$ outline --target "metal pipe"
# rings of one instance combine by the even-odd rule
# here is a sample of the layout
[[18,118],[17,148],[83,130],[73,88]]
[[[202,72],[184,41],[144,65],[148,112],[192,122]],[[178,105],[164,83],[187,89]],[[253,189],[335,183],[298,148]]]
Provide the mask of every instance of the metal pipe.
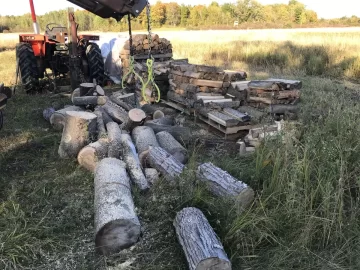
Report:
[[37,22],[37,19],[34,6],[33,0],[29,0],[31,13],[33,24],[34,33],[36,34],[40,34],[40,30],[39,25]]

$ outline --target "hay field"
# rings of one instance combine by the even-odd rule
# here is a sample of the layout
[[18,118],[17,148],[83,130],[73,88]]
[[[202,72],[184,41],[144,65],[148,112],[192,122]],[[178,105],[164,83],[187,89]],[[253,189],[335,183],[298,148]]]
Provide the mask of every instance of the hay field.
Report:
[[[134,192],[134,199],[144,230],[142,241],[134,248],[109,259],[94,255],[93,224],[93,177],[71,161],[58,161],[57,150],[61,134],[52,130],[42,117],[42,110],[56,103],[65,104],[70,102],[66,99],[54,100],[45,95],[27,96],[20,92],[10,101],[6,109],[5,127],[0,133],[0,269],[85,269],[108,270],[127,269],[132,270],[187,269],[186,262],[173,230],[172,221],[177,211],[187,206],[199,207],[204,212],[223,243],[235,269],[282,270],[334,269],[339,270],[360,269],[360,170],[360,93],[358,83],[360,29],[310,30],[217,31],[162,32],[160,36],[172,39],[176,58],[188,57],[192,63],[214,64],[248,70],[251,79],[275,76],[303,80],[301,111],[296,127],[297,138],[285,145],[280,139],[264,144],[254,155],[247,158],[232,156],[221,150],[209,151],[195,149],[186,173],[175,187],[161,181],[147,196]],[[195,161],[210,161],[248,183],[256,192],[256,200],[250,209],[240,214],[236,213],[231,202],[215,199],[206,192],[202,186],[195,185]],[[0,80],[11,85],[15,68],[14,50],[0,52]],[[0,35],[0,44],[13,44],[15,35]]]

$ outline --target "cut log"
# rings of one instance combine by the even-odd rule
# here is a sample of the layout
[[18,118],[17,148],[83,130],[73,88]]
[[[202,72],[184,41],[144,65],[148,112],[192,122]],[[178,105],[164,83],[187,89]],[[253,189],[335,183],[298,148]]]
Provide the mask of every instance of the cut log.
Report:
[[177,102],[186,106],[192,108],[194,104],[194,100],[185,98],[176,93],[172,91],[169,91],[167,94],[167,99],[171,101],[171,100]]
[[185,165],[188,159],[187,154],[187,150],[169,133],[165,131],[156,134],[156,137],[158,141],[160,146],[166,151],[169,153],[181,163]]
[[274,81],[263,80],[259,80],[257,81],[250,81],[248,85],[248,88],[255,89],[262,89],[272,91],[278,91],[282,89],[280,85],[278,83]]
[[99,107],[96,107],[94,111],[94,113],[97,117],[97,127],[98,139],[101,139],[106,138],[107,140],[107,134],[103,118],[103,115]]
[[205,95],[201,94],[199,95],[200,94],[196,95],[197,100],[220,100],[225,99],[225,97],[221,95]]
[[80,97],[80,88],[78,88],[74,90],[71,95],[71,100],[73,103],[74,98],[79,97]]
[[97,165],[101,160],[107,157],[108,151],[108,141],[105,139],[101,139],[96,142],[92,143],[85,147],[79,152],[78,157],[78,162],[81,166],[85,168],[91,172],[94,172]]
[[302,87],[302,82],[297,80],[289,80],[281,79],[271,78],[265,81],[275,82],[281,85],[283,89],[290,90],[297,89],[301,89]]
[[153,117],[154,120],[158,119],[166,117],[165,116],[165,114],[160,110],[158,110],[154,112]]
[[96,168],[94,181],[95,189],[95,196],[94,200],[95,212],[95,243],[96,251],[103,255],[110,255],[115,254],[134,245],[139,239],[141,231],[140,223],[135,211],[135,208],[131,192],[130,180],[126,172],[126,164],[119,160],[112,158],[106,158],[101,161]]
[[80,85],[80,95],[81,97],[86,96],[92,96],[95,90],[95,85],[92,83],[83,83],[81,84]]
[[252,202],[254,198],[254,191],[246,184],[230,175],[229,173],[215,166],[211,163],[206,163],[199,166],[197,172],[197,176],[199,180],[204,182],[208,185],[209,189],[214,195],[222,197],[227,197],[234,198],[241,209],[248,207]]
[[148,158],[149,163],[151,167],[159,171],[166,179],[170,181],[174,181],[176,177],[178,177],[183,171],[185,167],[169,153],[164,150],[163,148],[159,147],[151,147],[149,151]]
[[225,70],[225,74],[224,81],[227,81],[232,82],[245,80],[247,77],[247,73],[245,71],[241,71]]
[[92,113],[84,112],[72,111],[68,111],[64,114],[66,115],[65,122],[65,126],[63,130],[61,141],[58,152],[59,156],[64,159],[69,158],[76,158],[81,149],[85,146],[95,137],[96,133],[96,115]]
[[216,88],[222,88],[223,86],[223,81],[215,81],[207,80],[195,79],[191,79],[190,81],[190,85],[191,84],[199,86],[204,86]]
[[190,129],[186,127],[174,126],[170,126],[152,123],[152,121],[147,121],[144,125],[152,128],[156,134],[160,132],[165,131],[171,134],[177,141],[181,143],[186,144],[191,140],[191,133]]
[[128,114],[128,121],[125,123],[124,128],[124,129],[130,132],[136,127],[142,124],[146,117],[146,116],[145,112],[140,109],[131,109]]
[[177,238],[182,247],[186,257],[190,270],[231,270],[232,268],[231,263],[226,253],[222,244],[213,229],[204,215],[198,208],[186,208],[177,213],[177,214],[173,224],[176,231]]
[[232,117],[242,122],[247,122],[251,120],[251,117],[249,115],[242,113],[237,110],[235,110],[231,108],[224,108],[223,111],[226,115],[227,114]]
[[64,126],[65,122],[65,117],[66,112],[71,111],[84,111],[84,109],[80,107],[76,106],[70,106],[63,109],[56,111],[52,114],[50,118],[50,122],[54,129],[57,130],[62,130]]
[[211,99],[207,100],[203,100],[204,105],[205,104],[210,103],[223,103],[232,102],[232,99]]
[[299,109],[300,108],[296,105],[272,105],[270,109],[269,107],[267,110],[269,113],[278,114],[295,113],[295,114],[298,113]]
[[126,134],[122,134],[121,137],[121,152],[122,160],[125,161],[127,169],[134,184],[142,191],[149,189],[149,184],[142,170],[139,158],[134,145],[130,136],[130,135]]
[[276,100],[273,100],[270,98],[254,97],[250,96],[249,98],[248,96],[248,101],[252,102],[261,103],[268,104],[268,105],[272,104],[276,104]]
[[96,92],[98,96],[105,96],[105,92],[103,88],[101,86],[97,85],[95,89]]
[[159,147],[158,140],[157,142],[156,136],[152,128],[151,127],[143,126],[139,126],[141,127],[136,127],[132,132],[132,138],[135,144],[139,157],[141,164],[145,165],[149,151],[149,150],[151,146],[155,147]]
[[160,176],[159,172],[155,169],[151,168],[146,168],[145,171],[145,175],[148,182],[152,185],[153,185],[159,180]]
[[233,127],[239,124],[239,120],[235,119],[232,117],[226,114],[220,112],[214,111],[210,112],[208,114],[209,119],[210,119],[226,127]]
[[108,153],[108,157],[120,159],[121,151],[121,135],[122,133],[120,128],[118,124],[114,122],[111,122],[106,125],[106,126],[108,133],[109,146]]
[[127,103],[123,101],[118,99],[118,98],[114,96],[110,96],[110,100],[117,105],[128,111],[131,111],[129,110],[133,109],[133,107]]
[[171,126],[175,125],[175,122],[173,118],[167,117],[163,117],[161,118],[145,122],[148,123],[150,123],[160,125],[164,125]]
[[128,115],[126,111],[112,102],[108,101],[103,107],[103,108],[114,121],[121,124],[122,123],[127,123],[128,119]]
[[111,122],[115,122],[112,119],[101,106],[99,106],[97,107],[102,114],[102,117],[104,122],[105,128],[107,124]]
[[107,101],[107,97],[101,96],[85,96],[81,97],[74,97],[72,101],[74,105],[79,106],[96,105],[104,105]]

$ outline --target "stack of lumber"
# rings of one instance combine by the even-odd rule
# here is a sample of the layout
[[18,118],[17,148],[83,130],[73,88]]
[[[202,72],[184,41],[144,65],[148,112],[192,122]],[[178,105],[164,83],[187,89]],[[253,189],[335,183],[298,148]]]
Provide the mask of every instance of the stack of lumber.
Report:
[[302,82],[294,80],[273,79],[264,80],[254,81],[249,82],[247,92],[247,105],[260,109],[265,109],[269,108],[269,113],[278,114],[283,114],[287,111],[296,111],[296,105],[299,101],[300,97],[300,90],[302,87]]
[[[157,62],[161,62],[170,60],[173,56],[172,51],[172,45],[169,40],[164,38],[160,38],[158,34],[152,34],[152,41],[150,42],[148,38],[148,35],[144,34],[133,35],[133,50],[134,58],[136,62],[145,62],[148,58],[149,47],[151,47],[152,56]],[[129,68],[130,62],[129,60],[130,56],[130,42],[128,39],[125,43],[120,53],[120,57],[122,62],[122,66],[125,72]]]

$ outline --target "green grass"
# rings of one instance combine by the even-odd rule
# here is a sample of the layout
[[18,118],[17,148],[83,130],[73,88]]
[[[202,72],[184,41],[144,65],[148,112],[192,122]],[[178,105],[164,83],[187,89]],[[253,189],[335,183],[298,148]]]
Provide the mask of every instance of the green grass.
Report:
[[[176,238],[172,223],[177,211],[188,206],[198,207],[202,210],[222,241],[235,269],[340,269],[360,269],[359,249],[360,239],[359,171],[360,153],[360,98],[359,85],[344,81],[342,77],[358,78],[345,72],[336,75],[335,63],[342,57],[329,52],[337,52],[340,47],[356,49],[356,39],[344,34],[342,39],[328,41],[336,44],[332,48],[325,44],[318,52],[316,47],[324,41],[323,37],[309,36],[314,46],[305,47],[306,40],[304,36],[298,36],[296,50],[289,52],[286,46],[276,54],[267,57],[269,49],[280,44],[270,40],[268,49],[259,40],[252,43],[248,40],[236,42],[248,42],[253,61],[242,61],[245,48],[237,47],[242,53],[235,54],[235,47],[230,43],[202,46],[203,57],[195,45],[190,49],[182,47],[187,43],[174,42],[175,50],[181,56],[189,56],[192,62],[215,63],[240,68],[244,63],[249,67],[262,69],[251,73],[252,79],[275,75],[283,72],[282,77],[302,79],[303,83],[301,110],[295,129],[296,136],[288,138],[284,144],[281,137],[267,142],[252,156],[244,158],[225,154],[221,146],[215,149],[196,147],[188,169],[175,186],[171,186],[164,181],[160,182],[146,196],[134,190],[134,200],[143,228],[142,240],[135,247],[110,258],[104,258],[94,254],[93,223],[93,176],[80,168],[75,161],[63,161],[58,158],[57,151],[61,134],[52,130],[42,117],[42,110],[55,102],[63,104],[68,100],[53,100],[47,95],[26,96],[20,92],[9,103],[5,111],[6,115],[4,128],[0,133],[0,269],[145,269],[187,269],[185,258]],[[195,181],[194,171],[199,161],[211,161],[247,183],[256,190],[256,199],[253,205],[243,213],[238,213],[232,202],[212,197],[203,186]],[[345,50],[341,61],[347,61],[358,52]],[[293,59],[285,65],[281,68],[282,59]],[[328,59],[329,65],[323,66],[323,57]],[[297,61],[308,56],[308,62]],[[314,72],[322,77],[309,76]],[[316,69],[307,70],[307,65]],[[0,56],[8,59],[2,52]]]

